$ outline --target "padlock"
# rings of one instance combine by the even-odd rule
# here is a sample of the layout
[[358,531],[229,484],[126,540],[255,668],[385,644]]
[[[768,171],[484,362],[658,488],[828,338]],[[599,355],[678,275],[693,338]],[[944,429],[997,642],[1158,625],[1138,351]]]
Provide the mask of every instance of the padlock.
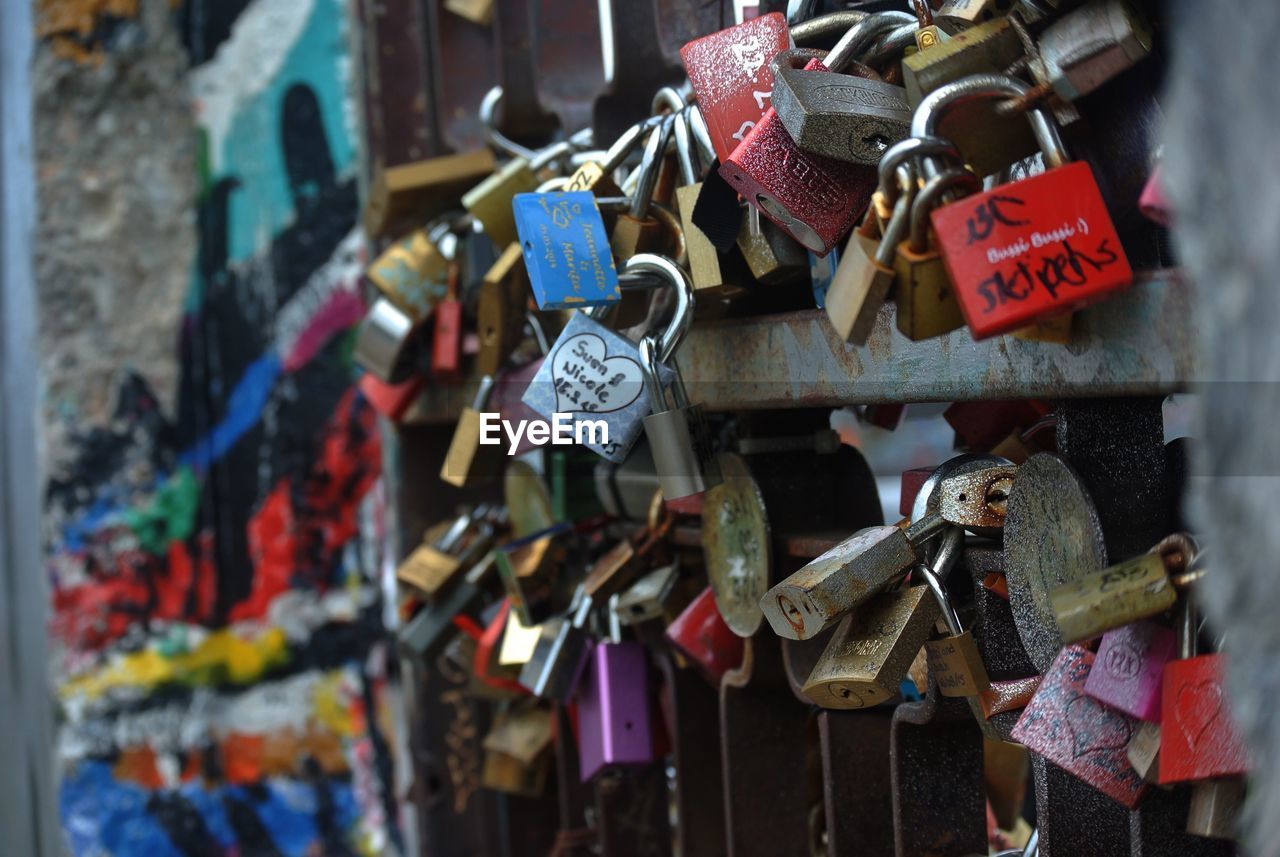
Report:
[[611,639],[597,642],[577,690],[578,712],[578,741],[581,779],[585,783],[606,767],[642,764],[653,760],[654,754],[649,705],[647,652],[641,642],[621,640],[615,614],[610,611]]
[[458,420],[440,472],[440,480],[460,489],[482,479],[496,478],[502,457],[501,445],[481,443],[482,414],[494,389],[494,377],[483,376],[472,404],[464,409]]
[[1248,753],[1232,718],[1225,682],[1223,657],[1220,653],[1197,655],[1198,613],[1194,604],[1194,590],[1186,590],[1179,608],[1177,631],[1179,658],[1166,664],[1163,678],[1161,724],[1162,730],[1159,779],[1162,784],[1246,775],[1249,767]]
[[1065,643],[1088,640],[1114,628],[1162,613],[1174,605],[1177,595],[1169,575],[1186,568],[1194,554],[1194,548],[1185,536],[1176,541],[1165,540],[1150,551],[1119,564],[1055,588],[1050,594],[1050,601]]
[[875,186],[875,171],[872,167],[854,165],[805,152],[799,148],[783,126],[774,109],[770,108],[742,142],[720,166],[720,174],[748,202],[809,250],[819,255],[827,254],[853,226],[866,209]]
[[[943,696],[976,698],[990,689],[991,684],[986,668],[971,631],[965,630],[944,586],[945,577],[963,549],[963,535],[961,531],[953,529],[944,536],[939,554],[931,563],[921,563],[915,568],[937,601],[948,635],[939,639],[925,641],[924,646],[930,671],[938,684],[939,691]],[[980,723],[984,720],[979,714]]]
[[444,8],[448,11],[481,26],[488,26],[492,24],[495,0],[444,0]]
[[1086,693],[1111,707],[1144,721],[1159,722],[1161,715],[1161,695],[1164,666],[1175,656],[1176,640],[1173,631],[1166,626],[1150,621],[1137,621],[1107,632],[1103,636],[1095,661],[1084,687]]
[[1094,0],[1070,12],[1048,26],[1038,38],[1038,47],[1045,78],[1058,96],[1068,101],[1073,101],[1094,91],[1147,56],[1151,52],[1153,41],[1152,32],[1140,9],[1126,0]]
[[719,252],[708,237],[693,221],[693,214],[703,183],[699,180],[702,172],[693,146],[689,123],[689,112],[686,108],[676,117],[676,147],[681,173],[681,184],[674,193],[683,231],[689,274],[695,294],[726,297],[742,292],[742,286],[728,281]]
[[807,252],[773,223],[762,219],[758,210],[752,206],[744,206],[742,221],[736,243],[743,256],[753,277],[762,285],[778,285],[797,280],[805,274],[808,264]]
[[788,48],[791,39],[783,14],[775,12],[760,16],[688,43],[681,48],[681,57],[705,121],[716,156],[723,164],[766,113],[774,86],[771,62],[776,54]]
[[501,545],[497,550],[497,561],[500,577],[515,614],[527,625],[539,624],[552,617],[565,573],[564,568],[575,533],[572,523],[562,522],[547,529]]
[[897,311],[896,322],[898,329],[911,340],[918,341],[942,335],[963,326],[964,320],[939,251],[930,231],[929,214],[941,202],[944,194],[958,190],[971,194],[981,189],[981,183],[973,174],[961,169],[949,169],[930,179],[916,195],[911,205],[909,237],[897,245],[894,267],[896,278],[895,299]]
[[[623,462],[643,429],[643,418],[650,413],[650,400],[646,394],[639,350],[635,344],[613,332],[590,315],[579,312],[574,315],[562,331],[522,397],[523,403],[550,421],[558,414],[571,414],[575,441],[611,462]],[[691,322],[691,289],[677,289],[675,316],[687,324]],[[640,254],[628,262],[640,267],[651,261],[660,268],[677,266],[662,257]],[[659,370],[664,383],[670,383],[675,375],[663,365]],[[684,282],[682,275],[665,279],[674,285]]]
[[535,192],[539,184],[538,173],[553,161],[567,156],[573,149],[566,141],[549,146],[532,159],[516,157],[502,166],[499,170],[480,183],[462,197],[462,205],[483,228],[495,246],[504,248],[518,239],[512,201],[517,195]]
[[613,608],[619,622],[625,627],[644,623],[662,617],[665,613],[670,598],[678,580],[680,567],[678,562],[672,562],[649,572],[620,593]]
[[366,232],[371,240],[399,234],[405,224],[412,224],[412,228],[456,206],[462,192],[493,172],[497,166],[493,153],[487,148],[388,167],[375,166],[362,217]]
[[656,126],[663,121],[663,116],[652,116],[633,125],[609,147],[600,161],[588,161],[579,166],[566,182],[563,191],[590,191],[598,196],[613,197],[621,196],[622,192],[613,179],[614,173],[626,160],[639,144],[645,140]]
[[498,664],[521,668],[531,659],[542,628],[537,625],[526,625],[517,614],[511,613],[508,618],[498,654]]
[[432,343],[431,375],[437,380],[448,381],[457,380],[461,374],[463,323],[463,307],[459,295],[460,267],[456,261],[449,264],[446,293],[436,305],[433,316],[434,333]]
[[894,697],[913,660],[920,651],[938,617],[938,604],[926,586],[911,586],[876,595],[860,604],[836,629],[801,690],[806,697],[823,708],[860,709],[876,705]]
[[1186,830],[1188,834],[1215,839],[1238,840],[1240,835],[1240,815],[1245,801],[1245,780],[1240,777],[1229,777],[1198,782],[1193,785],[1189,804]]
[[397,638],[400,649],[405,657],[430,665],[454,636],[456,629],[454,623],[456,617],[478,609],[484,597],[483,584],[496,565],[496,555],[490,550],[482,560],[469,568],[462,578],[449,587],[441,597],[425,605],[401,627]]
[[949,526],[934,513],[907,526],[887,525],[868,527],[852,535],[770,589],[761,600],[760,607],[775,633],[786,639],[804,640],[815,636],[868,598],[886,589],[923,558],[922,549],[925,542],[940,535]]
[[368,404],[383,417],[396,423],[400,422],[419,397],[425,383],[425,378],[421,376],[414,376],[397,384],[389,384],[370,372],[366,372],[361,375],[358,385],[361,395]]
[[652,412],[644,418],[644,426],[653,456],[662,492],[666,502],[702,493],[720,482],[720,475],[705,414],[700,405],[690,405],[677,365],[669,361],[676,380],[671,384],[672,404],[668,407],[665,391],[659,379],[657,355],[660,346],[657,335],[648,334],[641,340],[639,350]]
[[[655,252],[666,249],[666,227],[652,212],[667,148],[679,118],[675,114],[668,115],[650,132],[640,165],[636,169],[636,181],[627,209],[619,213],[610,240],[610,247],[616,262],[622,263],[639,253]],[[637,296],[636,302],[642,304],[642,296]]]
[[713,589],[708,586],[687,605],[665,630],[665,638],[714,686],[718,688],[725,674],[741,665],[744,652],[743,638],[733,632],[725,622],[717,606]]
[[498,657],[509,619],[513,616],[509,598],[503,598],[490,607],[486,614],[488,621],[482,632],[475,640],[475,650],[472,661],[472,672],[473,684],[477,685],[483,698],[492,700],[509,699],[527,695],[528,691],[516,680],[520,670],[519,666],[502,663]]
[[943,478],[939,485],[939,515],[949,523],[965,528],[976,535],[998,537],[1004,525],[1009,494],[1017,474],[1017,466],[994,463],[977,469],[968,469]]
[[1094,654],[1077,643],[1061,649],[1028,706],[1024,710],[1012,732],[1013,739],[1129,809],[1137,805],[1146,789],[1146,785],[1129,762],[1126,750],[1139,722],[1123,713],[1109,708],[1085,694],[1084,683],[1094,663]]
[[479,339],[479,350],[476,361],[476,371],[482,375],[496,375],[520,342],[525,321],[525,310],[529,293],[529,282],[520,245],[513,243],[507,247],[484,275],[477,304],[477,331]]
[[573,698],[591,649],[591,641],[584,627],[592,605],[580,586],[575,592],[568,615],[555,617],[540,624],[540,633],[529,659],[521,668],[519,682],[537,697],[567,703]]
[[799,147],[808,152],[856,164],[875,165],[888,148],[907,136],[912,118],[905,88],[884,82],[873,70],[857,62],[859,31],[879,16],[870,16],[847,32],[829,53],[806,49],[794,49],[779,54],[774,60],[775,91],[773,101],[778,117]]
[[915,41],[918,53],[924,53],[950,40],[950,35],[944,31],[934,21],[933,13],[927,0],[911,0],[911,5],[917,17],[918,26],[915,32]]
[[1140,721],[1126,748],[1126,756],[1141,779],[1145,782],[1154,784],[1159,782],[1159,755],[1162,730],[1159,723],[1147,721]]
[[1011,4],[1011,0],[943,0],[937,12],[937,17],[956,21],[971,25],[979,24],[992,19],[999,13],[1006,11]]
[[864,346],[873,329],[881,308],[894,283],[895,276],[892,263],[897,245],[908,225],[911,205],[914,195],[914,181],[909,168],[904,166],[897,178],[903,185],[883,234],[878,239],[874,236],[875,220],[873,212],[869,210],[861,226],[854,230],[843,252],[825,297],[824,309],[838,337],[849,342]]
[[[1066,152],[1051,116],[1044,109],[1034,108],[1027,113],[1051,169],[1044,173],[988,191],[934,210],[930,216],[958,300],[975,340],[1011,331],[1038,320],[1085,306],[1131,284],[1133,274],[1088,163],[1065,163]],[[912,134],[935,134],[938,114],[952,103],[976,98],[1023,97],[1029,88],[1023,83],[1005,75],[977,75],[943,87],[925,98],[913,119]],[[931,165],[926,158],[923,167],[928,176]]]
[[539,308],[543,310],[580,308],[617,302],[621,297],[614,261],[609,251],[608,234],[593,194],[583,191],[567,193],[534,193],[518,194],[511,203],[533,293]]
[[[917,108],[925,97],[940,87],[971,75],[1003,72],[1023,55],[1023,45],[1014,27],[1006,17],[998,17],[956,34],[952,39],[933,49],[905,57],[901,66],[909,103]],[[1023,117],[1001,115],[992,102],[974,101],[954,105],[938,122],[938,136],[955,141],[965,153],[964,161],[981,177],[995,173],[1035,151],[1036,141]]]
[[411,317],[387,299],[379,297],[373,304],[357,327],[353,357],[359,366],[390,385],[407,381],[416,369],[422,344],[424,324],[415,324]]
[[415,322],[420,322],[432,314],[433,310],[446,291],[449,263],[425,229],[418,229],[390,245],[366,270],[366,276],[382,294]]
[[428,599],[435,597],[448,583],[462,566],[462,560],[458,549],[471,525],[485,513],[487,507],[479,507],[449,520],[442,533],[436,528],[429,530],[422,544],[411,553],[397,568],[396,577],[398,582],[411,587]]
[[552,762],[550,750],[554,736],[552,714],[545,705],[521,704],[497,714],[493,725],[482,742],[485,758],[480,780],[484,787],[526,797],[537,797],[543,793]]

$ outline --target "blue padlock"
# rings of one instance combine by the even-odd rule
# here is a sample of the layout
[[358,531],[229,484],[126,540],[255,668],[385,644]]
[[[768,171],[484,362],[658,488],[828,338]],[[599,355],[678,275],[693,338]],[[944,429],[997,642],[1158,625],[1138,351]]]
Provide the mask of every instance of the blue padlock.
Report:
[[512,203],[516,226],[533,292],[539,308],[543,310],[581,308],[611,304],[620,300],[621,292],[605,226],[593,194],[586,191],[516,194]]

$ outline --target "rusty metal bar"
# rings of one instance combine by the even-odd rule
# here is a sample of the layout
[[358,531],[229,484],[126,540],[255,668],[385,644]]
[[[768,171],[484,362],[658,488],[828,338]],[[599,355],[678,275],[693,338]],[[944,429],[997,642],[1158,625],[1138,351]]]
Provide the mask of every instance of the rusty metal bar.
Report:
[[892,306],[884,306],[867,346],[859,348],[841,341],[821,310],[713,321],[694,326],[677,354],[690,399],[718,411],[830,406],[847,404],[1157,394],[1184,388],[1196,378],[1196,354],[1190,330],[1194,315],[1189,292],[1171,271],[1144,278],[1123,295],[1076,315],[1073,343],[1068,346],[1003,337],[973,343],[967,328],[923,342],[910,342],[896,330]]

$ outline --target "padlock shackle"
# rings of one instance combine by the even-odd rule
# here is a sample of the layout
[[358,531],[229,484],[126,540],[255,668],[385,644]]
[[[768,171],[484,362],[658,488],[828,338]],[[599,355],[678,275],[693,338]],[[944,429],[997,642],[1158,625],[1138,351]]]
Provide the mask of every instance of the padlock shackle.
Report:
[[842,10],[819,16],[790,27],[790,35],[796,46],[807,47],[824,42],[833,37],[838,37],[870,16],[869,12],[854,10]]
[[699,105],[691,104],[688,108],[689,123],[692,134],[703,164],[709,166],[716,161],[716,155],[707,124]]
[[664,116],[652,116],[634,124],[629,128],[607,149],[603,160],[600,164],[602,171],[607,175],[611,175],[630,155],[644,138],[664,120]]
[[899,169],[905,176],[906,187],[897,197],[890,217],[885,226],[874,256],[875,264],[891,269],[898,245],[907,231],[914,197],[914,174],[909,165],[904,164]]
[[[943,114],[952,107],[979,100],[1021,98],[1031,90],[1027,84],[1009,75],[995,74],[976,74],[947,84],[932,92],[921,101],[912,119],[911,136],[936,136],[938,124]],[[1064,165],[1070,158],[1052,113],[1041,107],[1033,107],[1026,113],[1035,137],[1045,157],[1046,166],[1050,169]],[[939,171],[936,165],[925,160],[926,178]]]
[[637,169],[637,181],[632,196],[630,215],[639,221],[647,218],[652,201],[652,196],[658,180],[661,163],[671,136],[674,124],[674,115],[669,115],[663,117],[661,122],[650,133],[641,162]]
[[953,569],[963,551],[964,543],[963,529],[953,526],[942,536],[939,548],[931,563],[922,562],[917,565],[916,570],[930,589],[941,610],[941,614],[952,636],[959,636],[964,633],[962,624],[945,588],[945,581]]
[[693,286],[687,274],[670,259],[656,254],[639,253],[624,262],[623,273],[644,272],[657,274],[666,280],[675,293],[675,304],[671,320],[658,338],[657,360],[662,364],[670,363],[676,349],[693,324],[694,298]]
[[823,64],[832,72],[839,72],[852,61],[861,57],[875,42],[878,37],[898,28],[905,24],[916,25],[916,17],[911,13],[896,11],[886,11],[870,15],[850,28],[837,42],[827,54]]
[[529,159],[529,166],[535,173],[554,161],[572,154],[574,150],[573,146],[567,141],[560,141],[549,145],[534,153],[534,157]]
[[688,109],[683,107],[676,115],[674,127],[674,132],[676,153],[682,184],[686,186],[696,184],[701,171],[700,166],[696,161],[697,155],[693,148]]
[[929,213],[943,201],[945,195],[955,190],[964,190],[968,195],[982,190],[982,181],[966,169],[958,168],[947,170],[929,179],[916,195],[911,207],[909,234],[909,247],[913,253],[924,253],[928,248],[928,238],[930,226]]
[[661,88],[656,92],[651,102],[651,113],[657,115],[667,113],[677,113],[683,110],[686,105],[684,97],[676,87],[668,85]]
[[925,157],[944,158],[963,165],[963,157],[958,148],[950,141],[944,138],[935,136],[922,137],[909,137],[891,146],[882,156],[878,166],[879,190],[891,205],[896,201],[899,188],[895,174],[898,168],[909,161]]
[[524,158],[531,161],[537,156],[535,151],[517,143],[504,135],[498,130],[496,118],[498,106],[505,94],[502,85],[495,85],[484,95],[479,107],[479,117],[485,132],[486,139],[493,147],[514,157]]
[[638,343],[638,350],[640,358],[640,366],[646,391],[649,397],[651,413],[655,414],[663,412],[668,409],[660,378],[656,357],[656,353],[658,349],[658,340],[656,335],[652,333],[646,333]]
[[892,30],[873,45],[871,49],[864,52],[861,61],[868,66],[877,66],[890,59],[900,56],[906,48],[916,44],[916,27],[909,24]]

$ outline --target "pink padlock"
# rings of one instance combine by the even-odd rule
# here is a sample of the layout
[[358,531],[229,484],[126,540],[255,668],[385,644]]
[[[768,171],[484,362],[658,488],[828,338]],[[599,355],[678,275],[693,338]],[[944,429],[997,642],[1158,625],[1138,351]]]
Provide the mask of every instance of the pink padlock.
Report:
[[1164,667],[1175,655],[1176,637],[1171,629],[1157,623],[1143,620],[1120,627],[1104,634],[1096,659],[1084,685],[1085,693],[1110,707],[1140,719],[1158,723],[1161,718],[1161,696]]
[[1141,213],[1150,220],[1161,226],[1169,227],[1172,220],[1172,208],[1166,196],[1162,176],[1162,167],[1158,164],[1152,172],[1139,197],[1138,206]]

